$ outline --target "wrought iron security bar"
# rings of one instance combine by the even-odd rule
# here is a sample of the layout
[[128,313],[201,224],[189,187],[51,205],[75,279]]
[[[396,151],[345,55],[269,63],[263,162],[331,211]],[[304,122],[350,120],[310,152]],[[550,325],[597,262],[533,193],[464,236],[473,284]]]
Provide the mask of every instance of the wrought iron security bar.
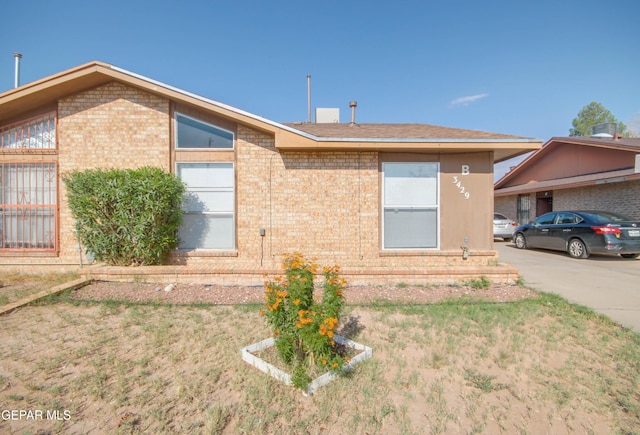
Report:
[[56,149],[56,112],[51,112],[46,114],[0,127],[0,150],[29,150],[52,149]]
[[55,163],[5,163],[0,165],[0,251],[56,251],[57,193],[56,183],[57,179]]

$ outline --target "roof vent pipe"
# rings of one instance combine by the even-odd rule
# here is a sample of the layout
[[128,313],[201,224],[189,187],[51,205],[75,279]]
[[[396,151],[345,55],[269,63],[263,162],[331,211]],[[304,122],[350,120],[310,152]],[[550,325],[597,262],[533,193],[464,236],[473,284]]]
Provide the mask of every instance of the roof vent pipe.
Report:
[[16,52],[15,54],[14,52],[15,64],[15,69],[14,88],[20,87],[19,86],[20,79],[19,81],[20,73],[20,60],[23,56],[21,54]]
[[355,111],[357,106],[357,102],[355,101],[351,101],[349,104],[349,105],[351,109],[351,120],[350,125],[355,125]]
[[307,74],[307,91],[308,109],[308,113],[307,122],[311,124],[311,75]]

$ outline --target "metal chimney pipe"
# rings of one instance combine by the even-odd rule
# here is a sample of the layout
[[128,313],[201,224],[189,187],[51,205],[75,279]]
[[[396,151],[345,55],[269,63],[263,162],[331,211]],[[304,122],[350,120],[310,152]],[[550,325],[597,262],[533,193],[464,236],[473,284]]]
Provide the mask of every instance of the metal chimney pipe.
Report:
[[311,75],[307,75],[307,84],[308,90],[307,94],[308,100],[308,117],[307,122],[311,124]]
[[356,101],[352,101],[348,104],[351,108],[351,120],[350,124],[353,125],[355,125],[355,111],[357,106],[357,102]]
[[15,52],[17,53],[14,53],[15,62],[14,87],[15,88],[19,87],[19,82],[21,81],[19,80],[20,74],[20,59],[22,58],[22,54]]

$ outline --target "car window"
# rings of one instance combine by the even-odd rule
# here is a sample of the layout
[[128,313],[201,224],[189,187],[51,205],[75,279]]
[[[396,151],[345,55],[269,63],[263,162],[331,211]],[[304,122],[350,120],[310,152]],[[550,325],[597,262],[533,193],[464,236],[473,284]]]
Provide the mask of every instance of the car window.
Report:
[[556,215],[556,213],[551,212],[553,213],[547,213],[542,215],[535,219],[534,223],[538,225],[549,225],[554,223],[554,219]]
[[576,215],[572,213],[558,213],[556,216],[555,220],[555,224],[574,224],[579,222],[579,217]]
[[600,223],[602,224],[612,222],[616,222],[629,221],[634,220],[627,216],[621,215],[617,213],[601,211],[596,212],[591,212],[585,213],[588,217],[596,223]]
[[498,213],[494,213],[494,215],[493,219],[496,220],[507,220],[507,217]]

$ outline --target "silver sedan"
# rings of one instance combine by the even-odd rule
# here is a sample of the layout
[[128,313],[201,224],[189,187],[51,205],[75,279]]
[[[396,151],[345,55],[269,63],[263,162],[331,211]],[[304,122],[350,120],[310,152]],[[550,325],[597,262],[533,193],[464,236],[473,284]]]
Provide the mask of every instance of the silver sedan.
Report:
[[513,238],[513,234],[517,226],[516,222],[499,213],[494,213],[493,222],[493,234],[494,238],[501,238],[505,241],[509,241]]

